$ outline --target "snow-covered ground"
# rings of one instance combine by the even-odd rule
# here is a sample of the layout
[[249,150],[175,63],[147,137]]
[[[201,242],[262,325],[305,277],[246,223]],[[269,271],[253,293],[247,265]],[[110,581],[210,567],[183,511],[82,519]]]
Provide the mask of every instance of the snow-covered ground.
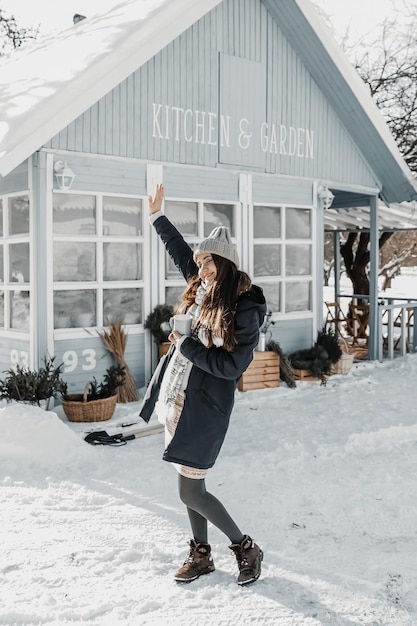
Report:
[[138,419],[138,403],[118,406],[111,421],[87,425],[68,423],[60,407],[50,413],[34,407],[3,404],[0,413],[0,523],[2,542],[0,557],[0,626],[144,626],[162,624],[169,626],[318,625],[414,626],[417,622],[417,508],[416,485],[417,455],[417,413],[416,404],[417,354],[382,363],[358,362],[347,376],[332,376],[325,387],[316,382],[302,382],[293,390],[285,386],[261,391],[238,392],[230,429],[219,460],[207,478],[208,488],[222,500],[243,529],[261,545],[265,554],[262,577],[255,585],[241,589],[236,583],[236,563],[228,548],[228,540],[214,528],[209,532],[217,571],[186,586],[174,583],[173,574],[185,558],[190,532],[184,508],[177,498],[175,470],[162,460],[163,434],[133,440],[123,447],[95,447],[83,442],[86,430],[131,431]]

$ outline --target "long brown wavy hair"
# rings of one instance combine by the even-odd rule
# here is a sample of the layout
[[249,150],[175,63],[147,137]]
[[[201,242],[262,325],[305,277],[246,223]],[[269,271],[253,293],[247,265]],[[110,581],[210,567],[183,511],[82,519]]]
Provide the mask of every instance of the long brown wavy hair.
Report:
[[[251,279],[245,272],[238,270],[235,264],[221,256],[212,253],[212,258],[217,270],[216,277],[208,289],[202,301],[200,318],[196,322],[195,330],[201,327],[206,328],[209,348],[214,345],[213,336],[223,338],[223,347],[230,352],[236,344],[234,320],[236,301],[240,294],[250,290],[252,283]],[[197,290],[202,281],[197,274],[188,281],[187,286],[182,295],[182,301],[178,307],[177,313],[184,313],[194,303]]]

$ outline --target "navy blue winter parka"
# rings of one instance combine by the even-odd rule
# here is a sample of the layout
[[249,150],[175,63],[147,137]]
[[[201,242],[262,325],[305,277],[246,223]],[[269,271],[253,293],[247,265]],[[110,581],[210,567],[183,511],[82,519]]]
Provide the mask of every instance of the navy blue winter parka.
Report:
[[[185,393],[185,403],[174,436],[164,452],[164,460],[206,470],[214,465],[226,435],[233,406],[237,382],[252,360],[254,350],[258,343],[259,329],[263,322],[266,311],[265,299],[262,290],[254,284],[251,289],[238,297],[235,314],[235,335],[237,343],[231,352],[221,347],[206,347],[197,338],[188,337],[181,341],[180,352],[193,364]],[[163,214],[153,224],[175,264],[187,281],[198,273],[198,269],[193,259],[193,251],[179,232]],[[153,412],[164,373],[174,350],[172,346],[161,365],[157,369],[150,383],[140,414],[147,423]]]

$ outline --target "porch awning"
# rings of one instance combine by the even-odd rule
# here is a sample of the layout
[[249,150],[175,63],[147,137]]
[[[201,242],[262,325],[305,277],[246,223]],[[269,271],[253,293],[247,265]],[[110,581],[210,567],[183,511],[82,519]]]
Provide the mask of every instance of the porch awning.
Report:
[[[347,202],[338,202],[337,192],[335,192],[335,200],[331,208],[324,210],[324,228],[326,232],[337,231],[370,230],[370,207],[359,204],[355,206],[354,197],[351,202],[352,206],[346,206]],[[379,219],[379,229],[385,231],[410,230],[417,230],[417,202],[394,203],[388,206],[380,200],[378,209]]]

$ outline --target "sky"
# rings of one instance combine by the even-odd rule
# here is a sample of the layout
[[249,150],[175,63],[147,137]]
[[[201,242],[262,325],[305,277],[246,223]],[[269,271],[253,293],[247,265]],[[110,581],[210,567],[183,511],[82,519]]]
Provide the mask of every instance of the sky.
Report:
[[[112,6],[118,4],[120,0],[67,0],[59,2],[55,0],[1,0],[0,5],[9,13],[15,14],[22,26],[35,26],[40,25],[40,32],[47,35],[54,30],[61,30],[72,25],[72,18],[75,13],[79,13],[88,17],[105,11]],[[329,16],[334,24],[337,33],[344,33],[346,28],[350,26],[353,37],[366,35],[368,33],[372,33],[379,23],[388,15],[392,15],[395,8],[402,8],[405,0],[315,0]],[[411,0],[412,5],[416,0]]]
[[[83,440],[88,432],[104,430],[110,434],[147,427],[138,417],[140,403],[118,404],[110,421],[91,423],[69,423],[59,405],[52,412],[17,403],[0,403],[0,523],[2,542],[0,557],[0,625],[9,626],[252,626],[416,626],[417,622],[417,502],[416,495],[417,423],[415,384],[417,377],[417,353],[383,362],[356,361],[348,374],[331,376],[325,387],[318,382],[298,382],[295,390],[285,386],[237,393],[229,431],[216,464],[207,477],[207,488],[224,503],[244,533],[249,533],[265,552],[259,582],[243,590],[236,584],[237,564],[228,546],[231,542],[210,524],[209,535],[216,571],[187,585],[177,585],[172,577],[187,555],[190,530],[184,506],[178,499],[175,468],[162,460],[164,433],[136,439],[121,447],[94,447]],[[410,285],[400,276],[393,281],[400,290],[415,291],[416,277]]]

